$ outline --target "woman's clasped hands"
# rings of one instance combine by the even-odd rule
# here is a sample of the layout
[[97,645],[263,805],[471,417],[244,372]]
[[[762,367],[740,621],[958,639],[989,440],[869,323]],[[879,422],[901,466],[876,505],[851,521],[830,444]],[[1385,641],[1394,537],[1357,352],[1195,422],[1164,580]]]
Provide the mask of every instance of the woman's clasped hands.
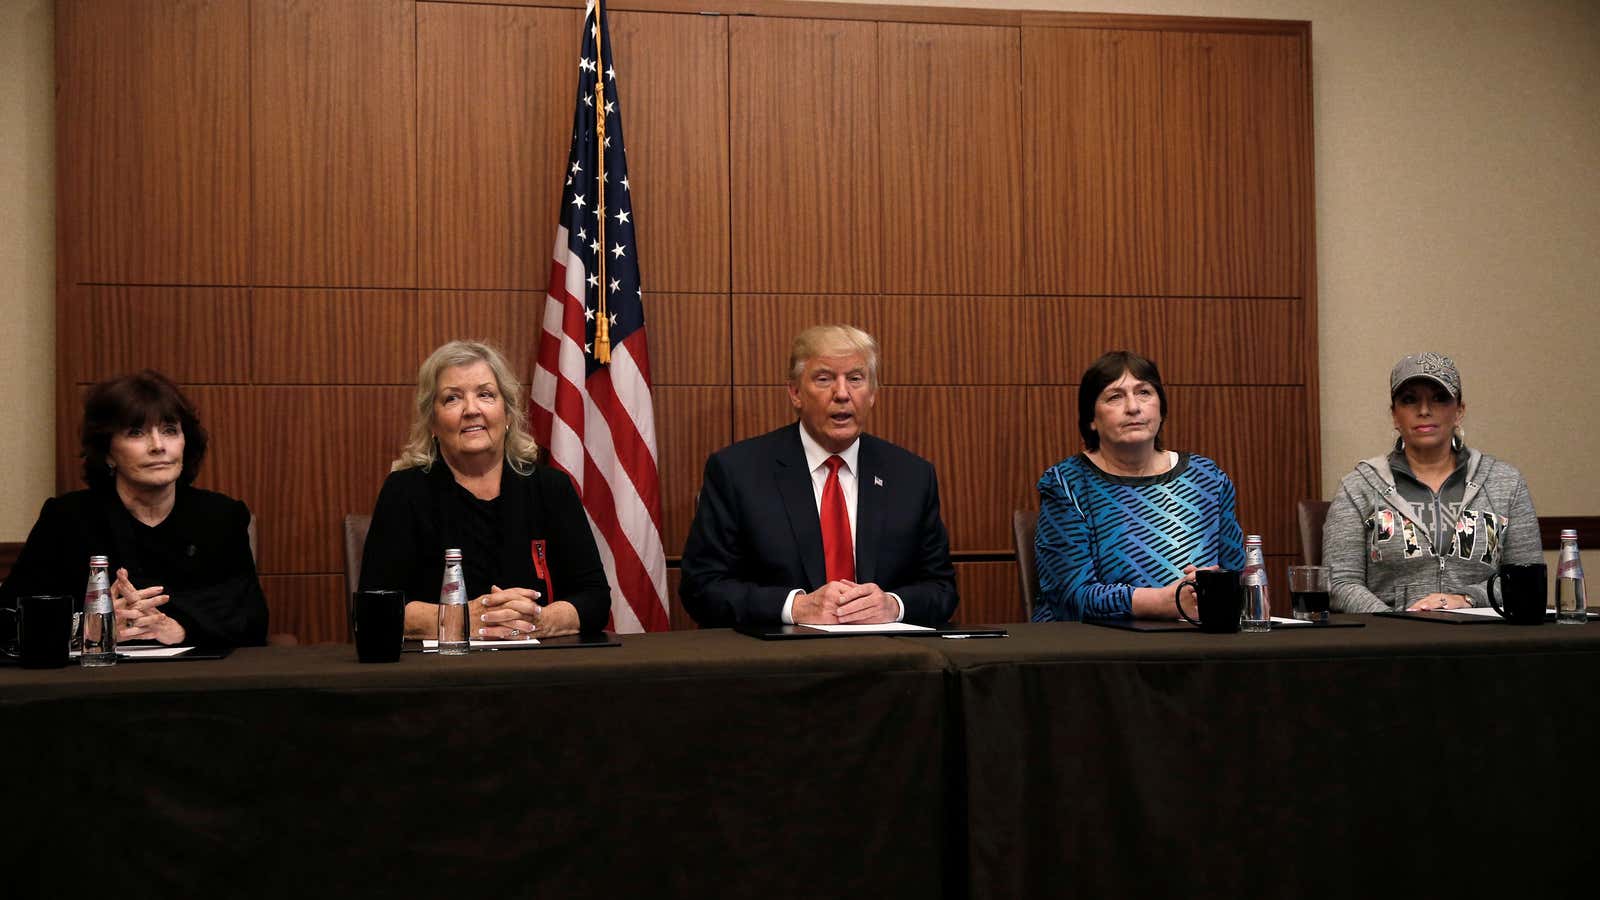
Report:
[[553,637],[579,632],[579,618],[576,608],[568,601],[557,601],[542,606],[538,603],[540,592],[527,588],[503,588],[492,584],[489,592],[471,601],[469,611],[473,638],[481,640],[518,640]]
[[489,592],[472,600],[469,605],[469,627],[473,638],[480,640],[518,640],[537,637],[544,609],[537,602],[541,595],[532,589],[516,587],[507,588],[491,585]]
[[171,599],[160,585],[138,589],[132,583],[126,568],[119,568],[111,588],[114,609],[118,624],[117,641],[154,640],[166,645],[180,644],[186,637],[184,626],[159,609]]

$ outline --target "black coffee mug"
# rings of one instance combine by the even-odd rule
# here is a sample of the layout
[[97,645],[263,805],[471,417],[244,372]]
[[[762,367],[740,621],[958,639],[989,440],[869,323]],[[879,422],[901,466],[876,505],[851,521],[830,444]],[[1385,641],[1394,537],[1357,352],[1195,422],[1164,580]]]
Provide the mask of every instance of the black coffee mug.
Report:
[[[1180,584],[1175,600],[1179,616],[1206,633],[1232,633],[1239,632],[1243,601],[1240,579],[1242,572],[1227,570],[1197,570],[1191,577]],[[1197,597],[1198,620],[1191,618],[1184,610],[1181,603],[1182,588],[1186,585],[1193,587]]]
[[355,640],[359,662],[365,663],[396,662],[400,658],[403,639],[405,598],[403,592],[394,590],[366,590],[355,592],[352,596],[355,618]]
[[1544,624],[1546,617],[1547,589],[1547,566],[1543,563],[1503,564],[1490,578],[1487,586],[1489,600],[1496,612],[1512,624],[1531,625]]
[[24,668],[58,668],[68,665],[72,628],[73,598],[65,595],[34,595],[17,598],[17,609],[4,611],[13,615],[16,624],[14,652]]

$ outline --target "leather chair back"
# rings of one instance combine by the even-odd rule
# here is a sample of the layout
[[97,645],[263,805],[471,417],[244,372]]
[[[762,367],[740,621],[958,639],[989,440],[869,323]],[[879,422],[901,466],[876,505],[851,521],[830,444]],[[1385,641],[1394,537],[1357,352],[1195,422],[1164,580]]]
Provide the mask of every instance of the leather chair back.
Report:
[[1301,565],[1320,565],[1322,561],[1323,533],[1325,521],[1331,502],[1322,500],[1305,499],[1297,501],[1296,509],[1300,543]]
[[354,619],[352,596],[359,586],[363,551],[365,542],[371,523],[371,516],[363,514],[346,514],[343,519],[344,554],[345,566],[345,603],[347,611],[347,620],[352,637],[354,633]]
[[1029,621],[1038,598],[1039,582],[1035,557],[1035,538],[1038,512],[1031,509],[1015,509],[1012,518],[1012,527],[1020,582],[1022,605],[1022,621]]

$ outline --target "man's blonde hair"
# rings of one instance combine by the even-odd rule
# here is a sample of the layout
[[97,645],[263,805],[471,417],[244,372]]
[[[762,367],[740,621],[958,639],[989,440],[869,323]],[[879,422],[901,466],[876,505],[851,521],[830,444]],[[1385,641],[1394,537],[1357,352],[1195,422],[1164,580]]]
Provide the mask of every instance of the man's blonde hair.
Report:
[[797,384],[802,376],[807,360],[825,356],[845,356],[859,353],[865,357],[869,385],[875,390],[879,383],[879,345],[867,332],[846,324],[829,324],[810,327],[797,335],[793,340],[789,362],[789,383]]

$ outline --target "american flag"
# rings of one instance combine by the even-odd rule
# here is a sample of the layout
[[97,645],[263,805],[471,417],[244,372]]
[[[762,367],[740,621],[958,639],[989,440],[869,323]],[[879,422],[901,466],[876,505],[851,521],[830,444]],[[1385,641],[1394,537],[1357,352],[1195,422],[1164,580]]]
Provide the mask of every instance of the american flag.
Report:
[[[587,513],[612,589],[612,628],[623,633],[669,629],[653,408],[641,286],[615,71],[604,11],[591,0],[586,11],[573,136],[533,381],[531,414],[537,441],[548,450],[551,461],[571,477]],[[597,358],[597,333],[602,315],[609,330],[610,362]],[[604,163],[604,191],[596,177]],[[597,101],[597,83],[603,79],[603,97]]]

